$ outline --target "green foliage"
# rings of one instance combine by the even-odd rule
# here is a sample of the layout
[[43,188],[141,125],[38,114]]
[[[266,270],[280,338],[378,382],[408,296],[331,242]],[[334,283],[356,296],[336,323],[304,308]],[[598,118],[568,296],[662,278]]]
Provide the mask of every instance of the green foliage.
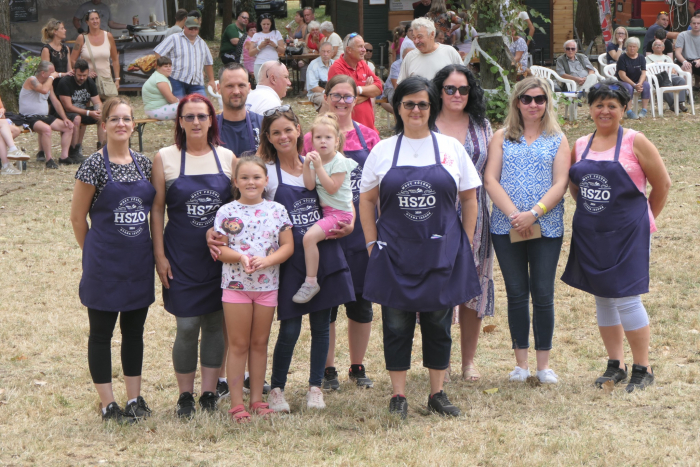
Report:
[[[503,78],[499,76],[497,79],[500,84],[495,90],[485,92],[486,110],[487,117],[492,123],[496,122],[501,123],[504,121],[508,111],[509,101],[510,97],[507,93],[503,84]],[[496,73],[499,71],[494,65],[491,69],[492,73]],[[510,82],[511,90],[515,86],[515,82]]]
[[12,65],[13,76],[0,84],[3,87],[16,95],[18,95],[26,79],[35,74],[38,66],[41,61],[40,57],[31,55],[27,52],[20,55],[17,61]]

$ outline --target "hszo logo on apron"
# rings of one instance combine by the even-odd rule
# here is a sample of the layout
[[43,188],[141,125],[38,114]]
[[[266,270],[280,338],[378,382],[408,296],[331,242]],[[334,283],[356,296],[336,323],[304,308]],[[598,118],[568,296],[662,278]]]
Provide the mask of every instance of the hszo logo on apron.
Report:
[[306,233],[306,231],[318,221],[320,220],[320,214],[319,212],[316,198],[302,198],[293,203],[293,208],[289,213],[290,218],[295,227],[299,229],[299,231],[302,235]]
[[130,237],[135,237],[141,234],[147,221],[147,215],[144,208],[142,199],[137,197],[129,197],[122,199],[114,211],[114,223],[120,233],[125,236]]
[[351,188],[353,195],[353,202],[358,201],[363,167],[359,165],[351,172]]
[[435,192],[432,188],[432,184],[419,180],[415,180],[404,183],[401,187],[401,190],[397,194],[399,201],[399,208],[404,210],[404,215],[409,219],[413,221],[425,221],[431,217],[433,208],[435,208],[436,202]]
[[190,198],[185,204],[187,209],[187,215],[190,219],[190,223],[196,227],[207,227],[211,225],[215,219],[215,215],[222,203],[220,195],[217,191],[211,190],[200,190],[193,193]]
[[583,176],[579,185],[579,194],[582,198],[585,209],[592,213],[598,213],[603,211],[607,206],[611,197],[611,188],[606,178],[598,174],[588,174]]

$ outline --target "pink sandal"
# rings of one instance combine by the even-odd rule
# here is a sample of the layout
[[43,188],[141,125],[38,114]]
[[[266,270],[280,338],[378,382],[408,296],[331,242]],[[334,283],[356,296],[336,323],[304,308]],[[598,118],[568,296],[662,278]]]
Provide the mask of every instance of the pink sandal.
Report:
[[249,413],[245,409],[244,405],[241,404],[234,407],[227,412],[232,416],[232,420],[238,423],[246,423],[250,421],[251,417]]
[[264,402],[256,402],[251,404],[249,408],[251,412],[257,415],[261,416],[267,420],[271,414],[275,413],[275,411],[269,408],[269,404]]

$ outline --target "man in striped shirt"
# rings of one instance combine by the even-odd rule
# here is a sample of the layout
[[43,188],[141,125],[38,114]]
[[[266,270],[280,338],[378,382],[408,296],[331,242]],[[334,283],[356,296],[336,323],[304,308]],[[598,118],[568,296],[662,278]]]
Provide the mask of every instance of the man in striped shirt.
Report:
[[173,67],[170,79],[173,94],[180,99],[189,94],[197,93],[206,97],[203,74],[202,69],[206,73],[209,84],[214,91],[218,91],[213,72],[213,59],[207,44],[203,39],[198,36],[200,25],[196,18],[188,17],[182,32],[170,35],[153,50],[157,57],[166,56],[172,60]]

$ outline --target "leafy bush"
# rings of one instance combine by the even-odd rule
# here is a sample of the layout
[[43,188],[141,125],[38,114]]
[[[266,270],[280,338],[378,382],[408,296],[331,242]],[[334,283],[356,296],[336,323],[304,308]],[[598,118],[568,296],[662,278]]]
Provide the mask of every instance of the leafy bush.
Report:
[[39,64],[41,62],[41,58],[37,56],[33,56],[28,52],[20,55],[17,61],[12,65],[13,76],[0,84],[4,88],[18,96],[21,89],[26,79],[35,74]]
[[[503,122],[508,112],[509,100],[509,96],[507,93],[503,84],[503,78],[499,75],[497,79],[500,84],[493,90],[485,90],[486,110],[486,114],[489,121],[499,123]],[[498,70],[496,66],[492,66],[490,71],[494,74],[498,73]],[[510,85],[511,91],[515,85],[511,80]]]

